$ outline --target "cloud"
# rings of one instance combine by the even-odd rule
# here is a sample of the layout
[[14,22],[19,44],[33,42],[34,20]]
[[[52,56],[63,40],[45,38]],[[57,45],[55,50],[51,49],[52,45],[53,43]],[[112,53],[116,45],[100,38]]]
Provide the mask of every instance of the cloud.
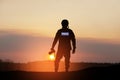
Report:
[[18,33],[10,31],[0,31],[1,35],[0,36],[0,58],[6,59],[10,59],[14,61],[16,60],[17,61],[26,61],[24,60],[28,61],[34,59],[32,60],[45,59],[43,56],[47,55],[48,51],[50,48],[52,40],[51,38],[42,37],[34,36],[23,34]]
[[78,38],[77,44],[78,42],[77,49],[78,47],[77,51],[79,55],[80,53],[80,56],[85,55],[86,58],[84,58],[88,61],[91,61],[96,62],[94,61],[103,62],[120,62],[120,44],[118,43],[114,43],[106,41],[93,39],[83,38],[79,39]]
[[[18,33],[10,31],[0,31],[0,58],[3,59],[8,59],[12,60],[16,62],[25,62],[37,60],[44,60],[48,59],[47,57],[49,49],[50,49],[53,39],[54,38],[50,38],[38,36],[34,36],[23,34]],[[101,40],[84,38],[78,38],[77,41],[77,45],[76,54],[72,55],[71,57],[71,61],[80,62],[80,61],[95,62],[120,62],[120,43],[117,43],[105,41]]]
[[80,39],[78,42],[79,45],[77,46],[80,47],[81,50],[88,53],[88,52],[91,53],[102,54],[100,53],[109,54],[107,53],[112,54],[114,54],[112,53],[117,54],[118,54],[119,51],[120,53],[120,44],[118,43],[111,43],[97,40],[97,41],[93,39]]

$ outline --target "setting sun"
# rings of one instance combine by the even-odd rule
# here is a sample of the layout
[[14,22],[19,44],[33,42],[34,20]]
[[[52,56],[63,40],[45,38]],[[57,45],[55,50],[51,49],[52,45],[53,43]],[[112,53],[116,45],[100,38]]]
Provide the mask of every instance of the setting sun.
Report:
[[50,60],[55,60],[55,56],[56,55],[53,54],[49,55]]

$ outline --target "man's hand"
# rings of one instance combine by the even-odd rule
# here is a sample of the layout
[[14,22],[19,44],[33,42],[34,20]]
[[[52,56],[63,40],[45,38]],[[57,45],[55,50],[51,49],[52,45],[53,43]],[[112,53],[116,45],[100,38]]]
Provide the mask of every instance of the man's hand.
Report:
[[52,47],[49,53],[50,54],[55,53],[54,47],[53,49]]

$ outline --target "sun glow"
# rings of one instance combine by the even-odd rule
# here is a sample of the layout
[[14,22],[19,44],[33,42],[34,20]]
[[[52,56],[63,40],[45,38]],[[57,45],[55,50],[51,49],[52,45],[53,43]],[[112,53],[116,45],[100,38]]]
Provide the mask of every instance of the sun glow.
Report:
[[49,55],[50,60],[55,60],[55,56],[56,55],[53,54]]

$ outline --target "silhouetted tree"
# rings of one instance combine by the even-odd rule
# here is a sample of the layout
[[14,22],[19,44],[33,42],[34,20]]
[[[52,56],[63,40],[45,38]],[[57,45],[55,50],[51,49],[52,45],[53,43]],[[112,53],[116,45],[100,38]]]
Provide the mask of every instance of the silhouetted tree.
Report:
[[7,59],[3,62],[8,63],[13,63],[13,61],[9,59]]

